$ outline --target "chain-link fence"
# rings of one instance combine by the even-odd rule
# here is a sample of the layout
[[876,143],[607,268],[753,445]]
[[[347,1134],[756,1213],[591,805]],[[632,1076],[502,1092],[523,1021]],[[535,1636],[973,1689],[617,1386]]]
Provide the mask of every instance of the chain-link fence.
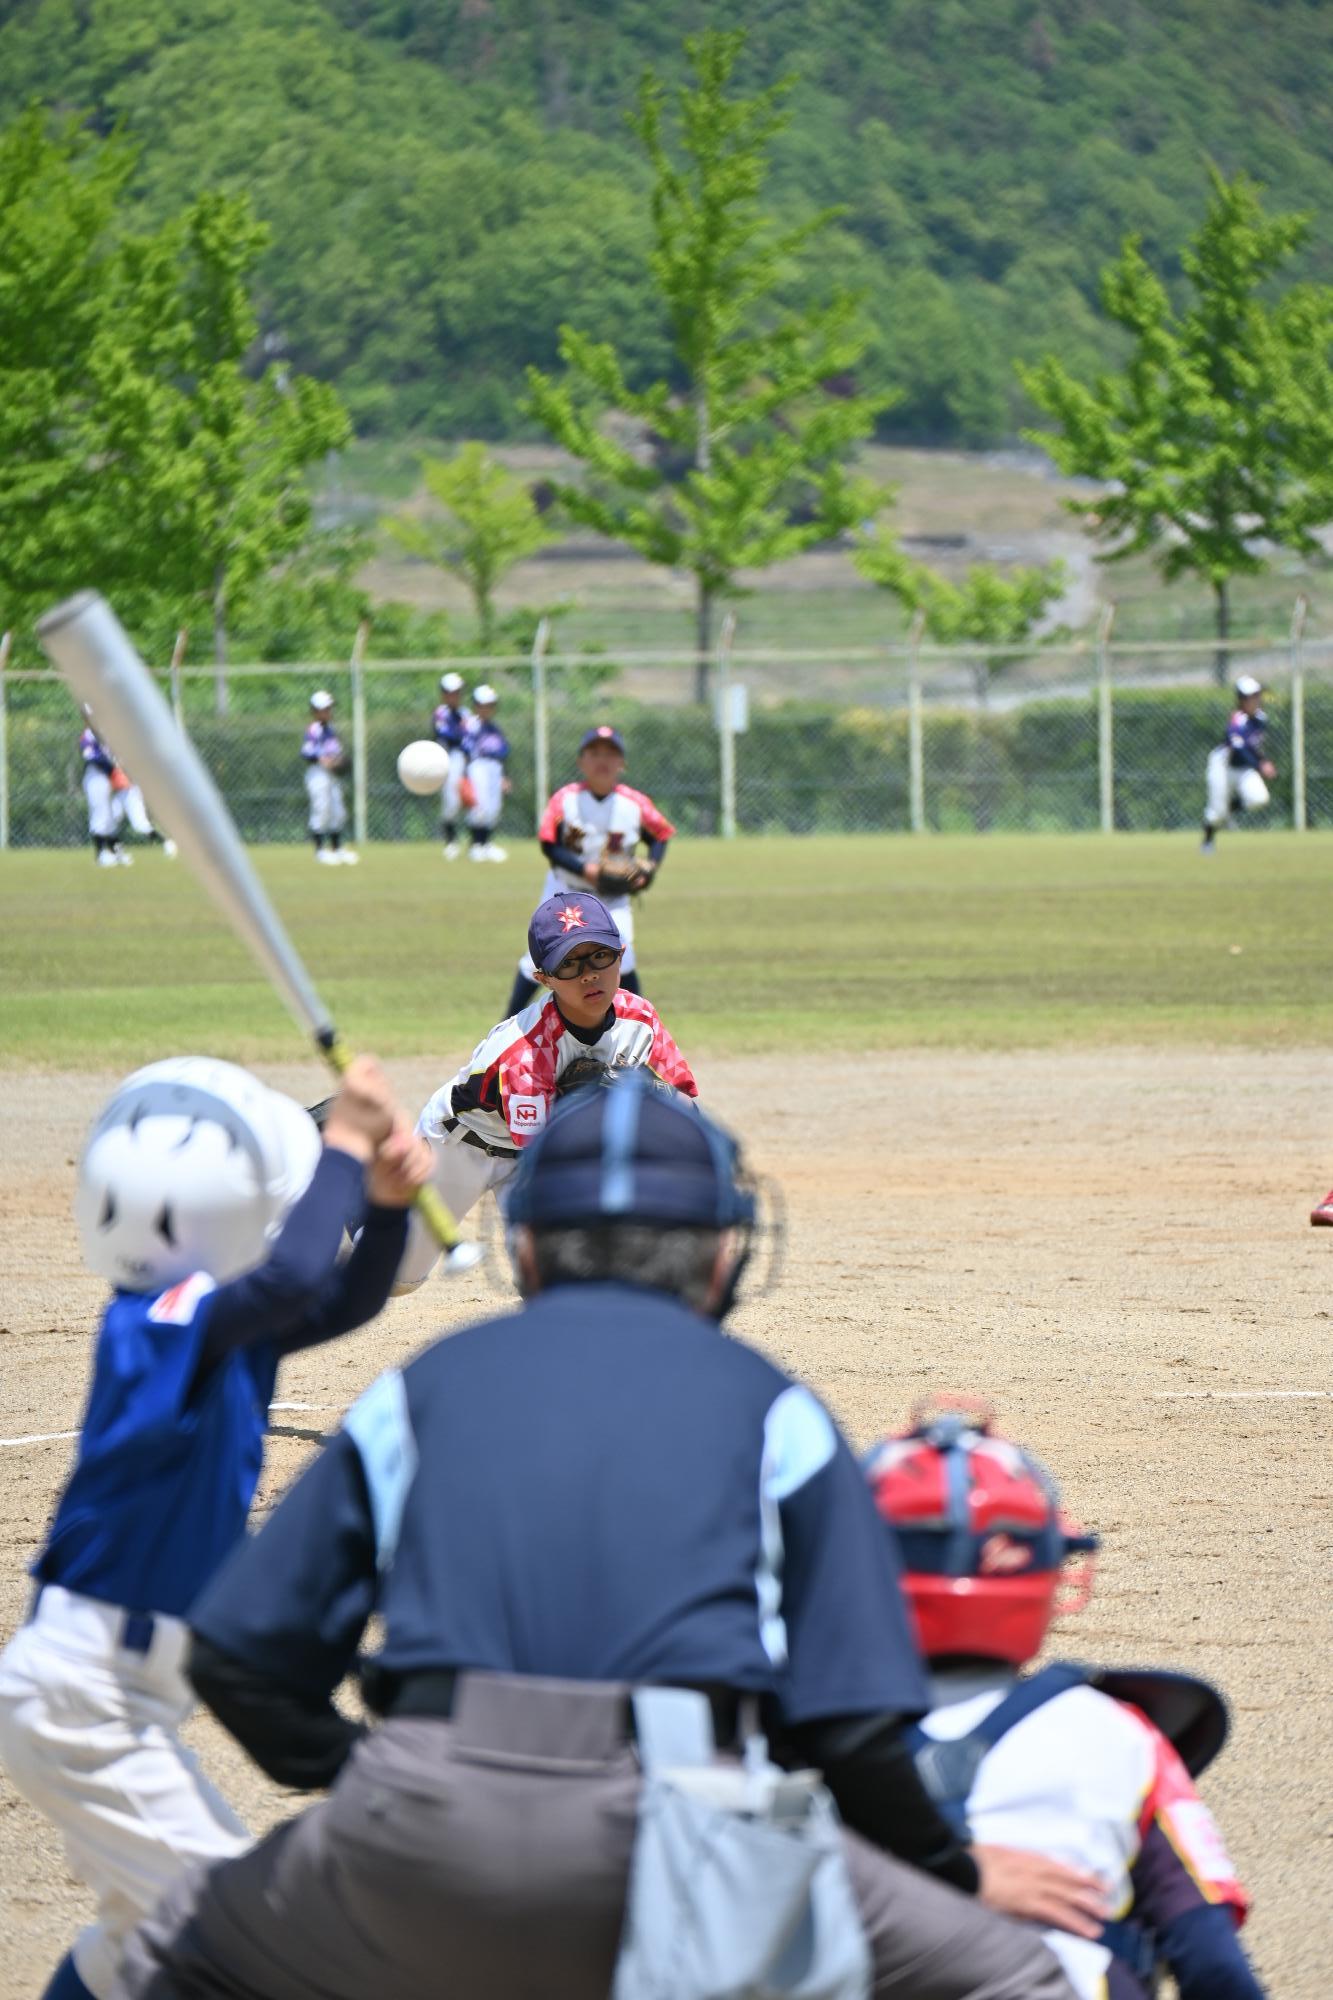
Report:
[[[1213,644],[1082,644],[1000,655],[904,644],[806,656],[732,650],[728,637],[701,676],[694,654],[575,656],[545,650],[544,633],[532,658],[231,667],[225,713],[217,714],[213,667],[162,673],[178,712],[250,842],[304,839],[307,811],[300,747],[312,689],[333,693],[339,732],[354,755],[345,787],[355,838],[382,842],[436,837],[439,802],[410,796],[396,781],[396,756],[406,741],[429,735],[442,668],[495,684],[511,753],[502,834],[531,835],[550,789],[574,774],[578,742],[590,725],[612,719],[628,739],[628,781],[651,794],[683,830],[695,835],[814,832],[1173,829],[1200,820],[1206,757],[1222,739],[1232,698],[1215,677]],[[83,720],[54,676],[28,672],[0,674],[0,847],[70,846],[87,837],[77,742]],[[1333,641],[1247,640],[1226,648],[1226,680],[1248,672],[1264,681],[1276,780],[1263,824],[1333,825]]]

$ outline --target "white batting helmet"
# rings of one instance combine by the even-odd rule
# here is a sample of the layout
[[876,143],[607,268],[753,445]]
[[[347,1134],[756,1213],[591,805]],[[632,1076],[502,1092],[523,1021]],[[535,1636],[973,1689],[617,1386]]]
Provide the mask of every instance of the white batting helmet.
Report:
[[463,676],[455,672],[449,672],[442,675],[439,683],[441,691],[445,693],[455,693],[461,691],[464,686]]
[[483,683],[474,688],[472,692],[472,698],[475,704],[483,705],[498,702],[498,693],[490,684]]
[[312,1119],[299,1105],[233,1064],[215,1059],[188,1057],[157,1062],[132,1074],[114,1092],[92,1129],[80,1163],[75,1203],[76,1221],[87,1265],[118,1289],[157,1293],[202,1270],[221,1283],[259,1264],[282,1219],[312,1178],[322,1143]]

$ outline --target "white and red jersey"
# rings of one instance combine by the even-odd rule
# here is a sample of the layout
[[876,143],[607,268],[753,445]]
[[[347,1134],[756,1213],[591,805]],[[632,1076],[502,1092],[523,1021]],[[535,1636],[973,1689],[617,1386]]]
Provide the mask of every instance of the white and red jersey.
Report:
[[592,1058],[615,1068],[644,1067],[691,1098],[698,1095],[692,1071],[648,1000],[620,989],[614,995],[605,1025],[598,1031],[573,1029],[563,1018],[551,993],[498,1025],[485,1038],[451,1084],[433,1098],[427,1112],[434,1118],[446,1113],[493,1146],[520,1148],[545,1126],[556,1098],[558,1081],[565,1068],[577,1058]]
[[[1129,1875],[1151,1830],[1159,1827],[1205,1902],[1231,1905],[1239,1922],[1249,1906],[1214,1820],[1168,1739],[1138,1710],[1087,1685],[1068,1688],[1014,1724],[984,1755],[967,1799],[966,1816],[973,1841],[1028,1849],[1099,1875],[1107,1889],[1112,1917],[1129,1915],[1134,1894]],[[1080,2000],[1102,2000],[1110,1954],[1105,1946],[1051,1930],[1044,1934]],[[921,1722],[923,1732],[936,1740],[956,1740],[972,1732],[1004,1697],[1002,1688],[936,1707]]]
[[579,780],[560,787],[549,799],[538,830],[538,840],[546,849],[558,887],[583,887],[587,878],[549,852],[553,845],[582,864],[616,853],[632,853],[641,842],[668,841],[677,830],[647,795],[621,783],[601,799]]

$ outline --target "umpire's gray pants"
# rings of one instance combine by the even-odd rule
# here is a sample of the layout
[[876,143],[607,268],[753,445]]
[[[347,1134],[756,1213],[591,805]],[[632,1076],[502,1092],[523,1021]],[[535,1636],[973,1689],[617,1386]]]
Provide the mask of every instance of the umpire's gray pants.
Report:
[[[640,1777],[627,1733],[624,1689],[475,1675],[463,1681],[453,1719],[391,1719],[361,1744],[330,1795],[244,1855],[188,1877],[129,1940],[115,2000],[595,2000],[610,1993],[624,1907]],[[1037,1937],[848,1834],[848,1863],[874,1959],[874,1994],[905,2000],[1073,2000],[1061,1970]]]

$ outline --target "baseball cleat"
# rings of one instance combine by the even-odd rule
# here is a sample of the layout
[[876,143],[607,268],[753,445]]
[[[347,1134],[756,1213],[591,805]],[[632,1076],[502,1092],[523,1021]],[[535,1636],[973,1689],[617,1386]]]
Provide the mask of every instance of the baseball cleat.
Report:
[[444,859],[447,861],[453,861],[458,858],[460,851],[458,844],[455,842],[450,842],[444,845],[443,852]]
[[162,850],[164,858],[173,859],[177,857],[178,851],[177,843],[172,838],[165,838],[162,842]]
[[357,865],[360,859],[358,851],[347,849],[340,849],[335,851],[335,860],[341,865]]
[[321,865],[338,865],[338,855],[332,850],[321,849],[316,851],[315,860]]
[[118,865],[116,855],[109,850],[103,850],[96,855],[96,864],[103,868],[114,867]]
[[114,851],[114,857],[117,865],[129,867],[134,865],[133,857],[126,849],[119,848]]
[[1333,1227],[1333,1190],[1331,1190],[1324,1200],[1310,1212],[1310,1222],[1312,1226],[1322,1226]]

